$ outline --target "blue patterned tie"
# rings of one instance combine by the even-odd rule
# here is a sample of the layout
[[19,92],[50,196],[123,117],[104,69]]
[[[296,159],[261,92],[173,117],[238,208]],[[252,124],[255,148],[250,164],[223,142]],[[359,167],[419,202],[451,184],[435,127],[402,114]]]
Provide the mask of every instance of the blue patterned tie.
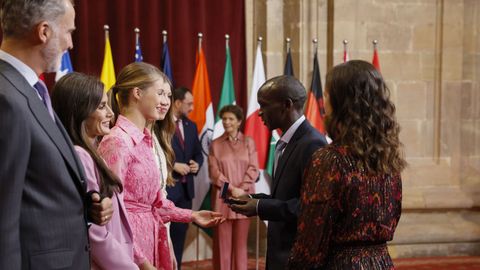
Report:
[[48,111],[53,120],[55,121],[53,110],[49,94],[46,85],[42,82],[44,81],[39,80],[34,86],[35,90],[36,89]]

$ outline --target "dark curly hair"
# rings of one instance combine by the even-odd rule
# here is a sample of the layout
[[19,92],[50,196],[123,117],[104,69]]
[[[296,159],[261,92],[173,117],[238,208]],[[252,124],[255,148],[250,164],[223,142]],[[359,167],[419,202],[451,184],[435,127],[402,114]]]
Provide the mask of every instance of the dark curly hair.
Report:
[[379,71],[370,63],[359,60],[353,60],[336,66],[326,76],[326,90],[331,108],[331,112],[326,118],[326,128],[327,132],[335,144],[344,145],[348,147],[353,155],[360,161],[359,165],[363,167],[369,173],[400,173],[406,165],[402,150],[403,146],[399,140],[400,127],[395,118],[395,106],[389,99],[390,93]]

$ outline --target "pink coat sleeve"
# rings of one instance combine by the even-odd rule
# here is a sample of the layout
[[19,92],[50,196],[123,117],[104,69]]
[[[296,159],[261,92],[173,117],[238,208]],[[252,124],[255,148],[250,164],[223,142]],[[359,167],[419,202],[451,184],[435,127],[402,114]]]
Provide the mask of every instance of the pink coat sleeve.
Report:
[[[98,150],[99,153],[105,161],[107,165],[120,179],[122,181],[124,180],[127,173],[128,166],[129,160],[129,149],[125,141],[119,137],[111,136],[105,136],[99,145]],[[137,245],[136,241],[134,241],[134,259],[137,264],[140,265],[145,262],[146,258]]]
[[[118,242],[107,229],[106,226],[100,226],[92,224],[89,229],[89,237],[92,250],[91,255],[95,263],[103,269],[115,269],[124,270],[139,269],[130,256],[125,250],[123,245]],[[93,190],[100,191],[96,167],[93,160],[87,151],[78,146],[74,147],[83,165],[85,172],[87,183],[87,190],[89,191]]]
[[248,192],[250,188],[255,182],[259,175],[259,169],[257,153],[256,147],[254,142],[250,137],[246,137],[246,145],[248,150],[249,162],[248,167],[243,178],[243,180],[240,186],[242,189]]

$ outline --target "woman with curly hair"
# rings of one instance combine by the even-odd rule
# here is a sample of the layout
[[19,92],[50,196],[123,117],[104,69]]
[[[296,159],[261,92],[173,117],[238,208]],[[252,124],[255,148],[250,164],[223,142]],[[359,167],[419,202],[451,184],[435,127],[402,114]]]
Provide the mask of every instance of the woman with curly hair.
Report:
[[327,75],[325,94],[326,130],[333,141],[331,145],[316,151],[306,171],[301,194],[301,208],[296,239],[289,258],[288,269],[368,269],[372,270],[395,269],[387,249],[386,242],[392,239],[401,214],[401,200],[402,196],[400,172],[407,166],[401,151],[402,145],[399,140],[400,128],[395,118],[395,108],[389,97],[389,91],[381,75],[371,64],[364,61],[354,60],[334,67]]

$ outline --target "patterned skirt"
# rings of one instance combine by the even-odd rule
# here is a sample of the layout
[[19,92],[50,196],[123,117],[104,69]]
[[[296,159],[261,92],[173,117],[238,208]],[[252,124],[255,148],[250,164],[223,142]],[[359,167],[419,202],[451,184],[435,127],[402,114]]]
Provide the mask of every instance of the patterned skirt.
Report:
[[327,261],[325,269],[332,270],[386,270],[395,269],[391,258],[388,252],[387,245],[383,242],[382,244],[368,245],[343,246],[334,248]]

